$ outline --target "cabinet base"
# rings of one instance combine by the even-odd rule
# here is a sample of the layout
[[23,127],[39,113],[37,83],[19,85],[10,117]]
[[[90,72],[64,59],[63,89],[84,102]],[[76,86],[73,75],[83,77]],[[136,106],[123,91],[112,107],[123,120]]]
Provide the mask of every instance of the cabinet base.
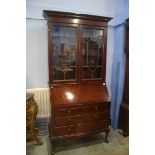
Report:
[[[60,141],[60,139],[54,139],[56,140],[51,139],[51,155],[54,155],[56,152],[55,148],[56,146],[56,141]],[[79,135],[81,136],[73,137],[66,137],[63,139],[62,137],[61,140],[70,139],[75,139],[85,137],[91,136],[89,135]],[[107,143],[109,143],[108,136],[110,132],[110,129],[107,129],[105,132],[104,142]],[[50,138],[52,137],[50,136],[49,136]],[[95,134],[97,134],[96,132]],[[101,133],[101,132],[100,131],[100,133]],[[93,134],[92,133],[92,135],[93,135]]]

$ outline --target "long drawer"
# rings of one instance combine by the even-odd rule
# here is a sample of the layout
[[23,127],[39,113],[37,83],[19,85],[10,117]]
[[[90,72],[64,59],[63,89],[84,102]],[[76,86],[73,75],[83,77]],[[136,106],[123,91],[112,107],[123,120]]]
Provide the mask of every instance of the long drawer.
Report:
[[109,124],[108,121],[98,121],[98,122],[82,123],[83,124],[73,125],[61,127],[54,127],[53,131],[53,135],[54,137],[61,136],[69,135],[73,134],[86,133],[91,133],[96,131],[100,131],[105,129],[107,128]]
[[81,105],[73,107],[64,107],[66,108],[61,107],[57,108],[53,107],[52,110],[52,117],[54,118],[65,117],[79,115],[83,115],[93,113],[97,113],[102,112],[109,111],[109,105],[107,104],[97,104],[93,105]]
[[96,113],[87,114],[83,115],[79,115],[66,117],[56,118],[53,119],[53,125],[56,127],[64,126],[75,125],[88,122],[93,122],[103,120],[108,120],[108,115],[109,117],[108,113],[109,114],[107,110],[106,112]]

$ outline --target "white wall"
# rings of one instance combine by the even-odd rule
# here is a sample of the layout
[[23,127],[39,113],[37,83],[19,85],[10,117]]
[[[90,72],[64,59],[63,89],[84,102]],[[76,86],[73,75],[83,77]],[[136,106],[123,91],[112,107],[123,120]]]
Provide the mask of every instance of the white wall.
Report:
[[[48,60],[47,55],[48,51],[47,46],[47,32],[46,21],[42,18],[42,13],[44,9],[70,12],[88,14],[105,16],[114,17],[115,13],[115,5],[116,1],[114,0],[74,0],[70,1],[66,0],[32,0],[27,0],[27,11],[26,15],[27,19],[26,31],[27,35],[27,44],[26,42],[27,50],[27,56],[26,60],[27,64],[26,63],[27,68],[26,69],[27,75],[26,79],[27,83],[26,88],[39,88],[48,87]],[[110,91],[111,80],[112,68],[112,61],[114,46],[114,27],[110,26],[108,29],[107,62],[107,70],[106,77],[107,85]],[[110,25],[113,25],[113,22],[110,22]],[[35,20],[37,19],[42,19],[40,20]]]
[[114,48],[114,28],[113,26],[109,26],[108,29],[107,44],[107,55],[106,70],[106,83],[111,97],[111,87],[112,71],[113,58]]
[[48,79],[48,55],[47,32],[47,28],[46,21],[42,20],[35,20],[27,19],[26,22],[26,49],[26,73],[26,88],[44,88],[48,87],[48,83],[47,85]]
[[98,15],[107,16],[113,17],[115,13],[115,6],[116,0],[36,0],[27,0],[27,18],[33,17],[34,18],[43,18],[42,15],[42,10],[45,9],[61,11],[65,11],[77,13],[81,13]]
[[117,0],[117,2],[115,6],[115,11],[114,20],[113,21],[115,26],[124,22],[129,16],[129,0]]

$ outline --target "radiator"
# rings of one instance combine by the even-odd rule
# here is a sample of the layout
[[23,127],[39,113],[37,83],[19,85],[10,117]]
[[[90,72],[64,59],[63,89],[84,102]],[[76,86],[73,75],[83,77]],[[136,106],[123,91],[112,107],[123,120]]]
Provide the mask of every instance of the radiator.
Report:
[[50,105],[50,99],[49,92],[49,88],[39,88],[35,89],[26,89],[26,92],[29,93],[33,93],[34,95],[34,99],[36,102],[38,106],[38,109],[37,118],[45,118],[50,117],[51,113],[50,110],[51,112]]

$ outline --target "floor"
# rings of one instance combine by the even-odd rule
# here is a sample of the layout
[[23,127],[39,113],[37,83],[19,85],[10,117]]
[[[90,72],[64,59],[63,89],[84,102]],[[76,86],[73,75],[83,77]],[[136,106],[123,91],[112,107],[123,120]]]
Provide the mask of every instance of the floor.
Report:
[[[103,133],[93,136],[76,140],[69,140],[61,141],[56,144],[56,151],[55,155],[129,155],[129,137],[123,137],[118,131],[111,129],[109,136],[109,143],[105,143],[103,139],[104,139],[104,133]],[[26,149],[27,147],[26,155],[49,155],[51,154],[51,150],[49,136],[47,135],[41,135],[43,136],[39,136],[42,140],[43,141],[43,145],[35,145],[35,143],[33,142],[27,142],[27,144]]]

